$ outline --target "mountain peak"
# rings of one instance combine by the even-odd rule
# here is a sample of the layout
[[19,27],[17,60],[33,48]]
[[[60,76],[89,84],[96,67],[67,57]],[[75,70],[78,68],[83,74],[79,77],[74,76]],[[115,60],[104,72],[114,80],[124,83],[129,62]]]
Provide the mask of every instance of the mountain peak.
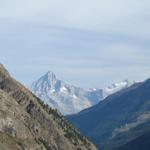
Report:
[[103,94],[104,98],[105,98],[110,95],[124,89],[129,87],[135,83],[134,81],[130,81],[127,79],[125,80],[124,80],[120,82],[114,83],[103,89]]
[[50,71],[49,71],[45,74],[50,75],[55,75],[54,72]]
[[47,80],[51,82],[55,82],[57,80],[56,76],[52,71],[48,71],[44,76]]

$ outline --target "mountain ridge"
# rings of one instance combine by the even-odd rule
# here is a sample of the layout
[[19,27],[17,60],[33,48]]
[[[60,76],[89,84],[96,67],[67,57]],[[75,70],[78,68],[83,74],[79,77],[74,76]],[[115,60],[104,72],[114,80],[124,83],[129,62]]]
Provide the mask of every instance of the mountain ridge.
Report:
[[79,112],[98,103],[100,101],[104,99],[108,96],[118,91],[128,87],[135,83],[134,82],[130,82],[127,80],[114,84],[111,85],[103,89],[97,89],[93,88],[86,90],[82,88],[71,85],[70,85],[59,79],[58,80],[56,76],[52,71],[48,71],[47,73],[35,81],[30,85],[28,86],[31,91],[40,98],[46,103],[50,105],[52,107],[56,109],[62,113],[62,114],[67,115],[74,114]]

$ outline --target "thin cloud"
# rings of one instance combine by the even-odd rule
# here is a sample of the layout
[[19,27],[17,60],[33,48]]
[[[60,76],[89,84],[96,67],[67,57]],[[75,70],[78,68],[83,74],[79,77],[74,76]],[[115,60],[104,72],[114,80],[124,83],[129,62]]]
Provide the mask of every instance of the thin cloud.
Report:
[[107,0],[103,1],[95,0],[79,0],[75,1],[65,0],[57,0],[53,1],[49,0],[21,0],[23,1],[15,0],[12,1],[8,0],[0,0],[0,54],[1,52],[0,61],[5,64],[15,77],[26,84],[42,74],[50,70],[54,71],[61,78],[73,84],[80,85],[84,87],[100,87],[109,82],[126,78],[133,79],[141,79],[149,77],[150,55],[150,43],[150,33],[149,29],[150,23],[150,12],[149,8],[150,4],[150,0],[129,0],[125,1],[119,0]]

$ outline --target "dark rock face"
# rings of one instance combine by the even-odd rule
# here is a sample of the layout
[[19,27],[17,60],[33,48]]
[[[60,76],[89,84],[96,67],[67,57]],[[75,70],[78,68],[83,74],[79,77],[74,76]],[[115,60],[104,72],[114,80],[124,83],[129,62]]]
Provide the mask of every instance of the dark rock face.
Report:
[[140,136],[145,132],[149,131],[150,129],[150,122],[149,124],[150,118],[150,79],[142,83],[139,83],[132,86],[124,90],[112,95],[108,97],[97,105],[79,113],[80,114],[69,116],[67,117],[69,121],[75,125],[79,130],[90,138],[97,145],[105,150],[109,150],[116,149],[116,148],[129,142]]
[[89,141],[84,137],[57,112],[46,105],[39,99],[23,86],[12,78],[10,76],[7,70],[0,64],[0,149],[7,150],[68,150],[66,149],[72,150],[76,150],[80,149],[87,150],[96,150],[96,147]]

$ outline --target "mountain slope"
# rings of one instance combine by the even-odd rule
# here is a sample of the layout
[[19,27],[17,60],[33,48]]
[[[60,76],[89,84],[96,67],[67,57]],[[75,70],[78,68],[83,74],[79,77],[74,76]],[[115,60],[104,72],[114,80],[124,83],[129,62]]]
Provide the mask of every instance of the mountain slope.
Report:
[[107,97],[106,99],[95,106],[85,110],[75,115],[69,116],[67,117],[69,121],[75,125],[80,131],[86,135],[95,143],[100,147],[106,150],[109,149],[107,150],[115,149],[140,136],[146,131],[150,130],[150,123],[149,125],[150,117],[150,79],[142,83],[137,83],[130,87]]
[[32,83],[30,87],[29,85],[29,89],[46,103],[50,106],[56,109],[65,115],[69,114],[73,114],[79,112],[84,109],[92,106],[96,104],[100,101],[107,97],[107,96],[112,94],[118,91],[128,87],[133,84],[133,83],[126,80],[122,82],[114,84],[103,89],[92,89],[86,90],[79,87],[74,86],[67,84],[64,82],[56,78],[55,74],[49,71],[43,76],[37,80]]
[[12,78],[9,74],[7,70],[1,65],[0,66],[0,124],[0,149],[7,150],[64,150],[68,149],[75,150],[83,149],[84,150],[96,150],[95,146],[84,137],[80,135],[80,133],[74,128],[60,115],[55,111],[46,105],[39,99],[23,86]]
[[124,145],[116,149],[117,150],[143,150],[141,149],[145,150],[149,150],[150,148],[150,131],[147,132],[133,140],[132,140]]

